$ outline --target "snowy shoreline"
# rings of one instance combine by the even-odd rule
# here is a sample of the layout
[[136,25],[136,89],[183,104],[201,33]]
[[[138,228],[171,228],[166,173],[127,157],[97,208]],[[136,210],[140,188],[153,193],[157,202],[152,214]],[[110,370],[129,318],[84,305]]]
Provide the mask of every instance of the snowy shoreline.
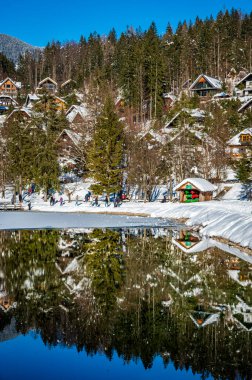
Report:
[[[16,212],[1,212],[0,229],[27,228],[37,228],[36,219],[35,214],[43,214],[43,224],[40,223],[40,228],[54,228],[81,227],[85,219],[84,227],[110,227],[143,226],[154,227],[163,226],[167,223],[175,227],[179,220],[186,220],[186,226],[199,229],[200,236],[222,238],[238,245],[252,249],[252,202],[236,201],[211,201],[192,204],[150,202],[125,202],[119,207],[104,207],[104,203],[100,203],[100,207],[93,207],[86,203],[80,203],[77,207],[74,202],[66,203],[62,207],[58,203],[53,206],[43,202],[34,204],[31,213]],[[115,217],[121,217],[117,220],[113,219]],[[64,218],[60,217],[64,212]],[[28,217],[30,221],[28,224],[27,219]],[[37,211],[43,211],[39,213]]]

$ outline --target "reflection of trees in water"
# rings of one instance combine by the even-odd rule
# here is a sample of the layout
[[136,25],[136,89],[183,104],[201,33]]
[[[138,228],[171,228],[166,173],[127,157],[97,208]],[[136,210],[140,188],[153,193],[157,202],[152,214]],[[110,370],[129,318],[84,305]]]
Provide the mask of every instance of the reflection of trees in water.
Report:
[[[145,367],[150,368],[156,355],[161,355],[166,366],[171,359],[176,368],[192,368],[193,372],[202,373],[204,379],[210,372],[214,377],[236,379],[239,373],[242,378],[251,379],[252,340],[250,333],[238,329],[225,312],[221,313],[218,323],[196,328],[189,314],[197,310],[214,313],[213,304],[233,304],[236,300],[235,295],[239,295],[249,303],[251,299],[251,287],[244,287],[230,278],[226,272],[234,265],[232,258],[224,252],[212,248],[191,257],[171,244],[171,237],[169,231],[166,237],[155,237],[145,229],[134,235],[124,232],[94,230],[91,234],[70,234],[48,231],[4,233],[0,235],[0,240],[3,254],[0,258],[1,267],[5,274],[7,290],[17,302],[17,309],[13,312],[17,320],[17,327],[19,331],[25,332],[32,328],[36,329],[46,344],[57,345],[59,342],[69,347],[76,346],[79,351],[85,350],[89,353],[103,352],[111,359],[114,350],[126,361],[141,359]],[[70,273],[60,272],[54,264],[63,257],[71,259],[78,258],[78,266]],[[249,264],[239,261],[234,264],[241,268],[241,276],[249,276]],[[86,287],[78,288],[83,278],[87,278]],[[59,249],[63,239],[66,249]],[[171,302],[171,307],[164,306]],[[75,282],[76,286],[68,286]]]

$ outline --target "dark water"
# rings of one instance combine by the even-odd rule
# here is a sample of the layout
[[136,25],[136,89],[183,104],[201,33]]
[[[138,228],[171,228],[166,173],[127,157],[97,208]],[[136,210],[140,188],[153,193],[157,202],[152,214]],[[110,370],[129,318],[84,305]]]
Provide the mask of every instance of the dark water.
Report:
[[89,230],[45,231],[0,231],[0,355],[2,366],[0,379],[198,379],[252,379],[252,257],[236,249],[232,249],[213,240],[203,240],[187,231],[172,231],[164,229],[128,229],[116,230],[95,229]]

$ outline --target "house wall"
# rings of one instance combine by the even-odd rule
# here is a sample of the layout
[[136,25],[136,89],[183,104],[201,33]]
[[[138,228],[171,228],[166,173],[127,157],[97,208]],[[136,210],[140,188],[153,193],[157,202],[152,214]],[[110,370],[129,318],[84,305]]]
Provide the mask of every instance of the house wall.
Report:
[[14,98],[16,98],[18,94],[18,90],[16,86],[9,80],[5,81],[0,87],[0,94],[3,95],[8,95]]

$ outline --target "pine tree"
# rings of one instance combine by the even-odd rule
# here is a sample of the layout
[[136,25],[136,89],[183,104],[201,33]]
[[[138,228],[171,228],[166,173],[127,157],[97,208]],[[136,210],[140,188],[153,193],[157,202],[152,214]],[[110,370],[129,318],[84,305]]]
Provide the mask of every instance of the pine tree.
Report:
[[92,176],[96,183],[92,187],[92,189],[95,193],[100,194],[105,191],[108,194],[116,192],[120,190],[122,186],[123,172],[122,166],[123,156],[123,148],[124,142],[123,125],[119,120],[117,114],[115,113],[113,100],[109,97],[105,102],[103,109],[97,121],[94,134],[93,143],[88,156],[89,168]]

